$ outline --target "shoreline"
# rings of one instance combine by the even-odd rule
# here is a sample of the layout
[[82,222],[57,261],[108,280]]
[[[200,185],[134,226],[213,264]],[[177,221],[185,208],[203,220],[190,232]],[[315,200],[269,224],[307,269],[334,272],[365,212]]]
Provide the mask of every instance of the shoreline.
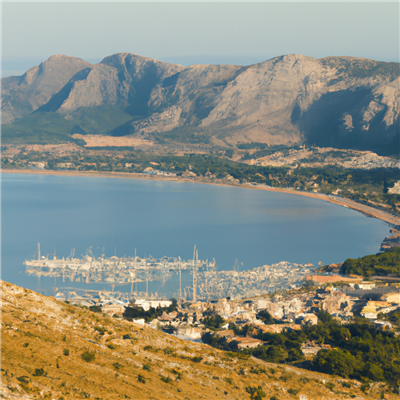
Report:
[[222,186],[236,187],[248,189],[262,190],[283,193],[298,195],[318,199],[358,211],[369,217],[374,217],[395,226],[400,226],[400,218],[388,212],[358,203],[352,200],[331,195],[327,195],[318,193],[305,192],[297,191],[293,189],[277,188],[271,188],[257,187],[244,184],[233,184],[218,182],[205,182],[194,179],[162,176],[156,175],[148,176],[136,173],[120,172],[78,171],[63,171],[43,170],[21,169],[2,169],[1,173],[33,174],[44,175],[67,176],[99,177],[110,178],[140,179],[195,183]]

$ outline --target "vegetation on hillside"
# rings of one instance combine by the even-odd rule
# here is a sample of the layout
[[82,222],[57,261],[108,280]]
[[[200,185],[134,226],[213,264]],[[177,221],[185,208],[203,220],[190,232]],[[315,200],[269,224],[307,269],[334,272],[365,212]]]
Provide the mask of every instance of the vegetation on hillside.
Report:
[[217,314],[218,315],[213,315],[207,316],[202,320],[202,324],[206,325],[204,326],[211,329],[217,328],[220,328],[224,323],[225,325],[225,321],[223,317]]
[[[74,133],[87,134],[103,134],[133,119],[134,118],[116,106],[107,105],[90,108],[82,108],[71,114],[69,119],[65,119],[61,114],[50,112],[37,112],[25,116],[13,122],[13,124],[2,126],[2,144],[43,144],[67,142],[72,142],[77,143],[78,141],[70,136]],[[83,140],[78,143],[84,144]]]
[[[305,325],[299,330],[287,330],[280,333],[265,333],[249,325],[239,328],[230,323],[230,328],[234,330],[236,335],[250,336],[259,339],[265,343],[257,347],[243,350],[241,352],[272,363],[294,363],[312,370],[354,379],[362,381],[384,381],[388,383],[397,391],[400,380],[400,337],[395,336],[394,332],[382,331],[373,326],[368,320],[361,318],[356,318],[354,322],[343,325],[332,318],[328,312],[321,311],[319,315],[319,321],[317,325]],[[239,351],[235,341],[228,341],[225,337],[221,337],[217,334],[205,333],[202,337],[202,341],[216,348],[231,351]],[[319,345],[329,345],[327,349],[321,349],[311,361],[306,362],[302,349],[302,344],[312,341]]]
[[341,72],[353,78],[365,78],[380,75],[386,76],[392,79],[396,79],[400,74],[399,62],[379,62],[372,60],[366,60],[349,57],[328,57],[320,60],[324,64],[336,67]]
[[398,309],[393,310],[388,313],[385,314],[381,313],[378,314],[378,319],[387,321],[396,326],[400,332],[400,307],[396,308]]
[[373,255],[369,255],[356,259],[347,259],[343,264],[340,271],[343,274],[349,275],[352,274],[361,276],[368,278],[374,275],[381,276],[394,275],[400,277],[400,247],[395,247],[384,252]]

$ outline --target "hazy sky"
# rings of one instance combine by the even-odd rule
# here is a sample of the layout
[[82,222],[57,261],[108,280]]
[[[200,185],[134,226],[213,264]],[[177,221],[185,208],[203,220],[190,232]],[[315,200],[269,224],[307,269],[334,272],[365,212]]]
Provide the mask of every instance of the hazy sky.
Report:
[[14,72],[22,72],[55,54],[63,54],[82,58],[91,62],[97,62],[106,56],[119,52],[129,52],[165,61],[186,65],[198,63],[227,63],[250,64],[284,54],[297,53],[317,58],[331,55],[364,57],[384,61],[399,61],[399,2],[393,2],[241,2],[115,2],[19,2],[9,1],[2,4],[2,51],[4,76]]

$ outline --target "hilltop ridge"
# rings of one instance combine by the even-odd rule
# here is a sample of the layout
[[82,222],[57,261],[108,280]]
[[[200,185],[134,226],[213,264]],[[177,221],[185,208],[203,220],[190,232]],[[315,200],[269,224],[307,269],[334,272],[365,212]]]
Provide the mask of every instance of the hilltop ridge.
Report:
[[58,142],[57,134],[70,135],[78,133],[141,137],[161,143],[166,147],[174,143],[193,143],[209,148],[214,146],[231,147],[241,143],[265,143],[269,145],[291,145],[303,143],[325,147],[350,148],[393,154],[398,153],[399,125],[400,73],[399,64],[349,57],[329,57],[317,59],[297,54],[284,55],[249,66],[227,65],[195,65],[184,67],[128,53],[118,53],[104,58],[100,63],[93,65],[75,57],[53,56],[20,77],[11,77],[2,79],[2,109],[3,141],[12,142],[15,137],[30,137],[29,121],[41,125],[43,130],[51,134],[47,141]]

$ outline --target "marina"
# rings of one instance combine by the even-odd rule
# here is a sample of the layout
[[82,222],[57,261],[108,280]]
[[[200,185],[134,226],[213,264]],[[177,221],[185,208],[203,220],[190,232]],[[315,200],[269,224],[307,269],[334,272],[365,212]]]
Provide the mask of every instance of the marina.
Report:
[[[255,296],[271,291],[299,287],[308,273],[312,273],[314,266],[310,264],[301,265],[285,262],[259,267],[252,270],[240,271],[240,262],[236,259],[231,271],[218,271],[215,259],[211,262],[198,259],[198,250],[194,246],[193,259],[187,260],[171,257],[153,258],[152,256],[141,258],[136,255],[132,257],[107,257],[103,254],[96,258],[91,249],[87,249],[87,254],[81,258],[74,258],[74,250],[69,257],[58,258],[54,255],[53,259],[40,255],[40,243],[34,259],[25,261],[26,273],[37,277],[62,278],[63,282],[101,283],[111,285],[112,290],[93,290],[82,288],[67,287],[61,288],[53,287],[53,293],[57,296],[68,297],[77,291],[83,291],[87,299],[91,299],[94,294],[105,295],[110,299],[116,297],[126,300],[132,297],[156,298],[159,294],[149,292],[149,282],[162,281],[162,286],[173,277],[179,277],[179,289],[176,294],[180,300],[189,300],[193,302],[225,297],[236,298]],[[191,277],[191,285],[182,288],[182,272],[190,273]],[[119,291],[115,292],[115,286],[130,286],[130,292]],[[137,288],[137,282],[144,283],[147,290],[139,292]]]
[[[190,271],[193,277],[193,287],[196,287],[199,274],[203,277],[205,281],[215,274],[217,268],[215,259],[211,262],[198,259],[198,251],[194,245],[193,260],[183,260],[179,257],[164,257],[157,259],[151,256],[142,258],[136,255],[136,248],[134,257],[119,257],[115,255],[107,258],[104,253],[99,257],[95,257],[91,248],[87,249],[87,254],[77,259],[73,248],[69,257],[57,258],[55,252],[53,258],[41,254],[40,243],[38,243],[37,251],[32,259],[23,261],[28,275],[40,277],[61,278],[63,282],[105,283],[111,285],[113,292],[116,285],[131,285],[130,294],[138,293],[137,282],[146,282],[146,297],[149,297],[149,282],[162,280],[163,284],[175,274],[179,275],[179,296],[182,297],[182,271]],[[196,301],[196,288],[194,298]]]

